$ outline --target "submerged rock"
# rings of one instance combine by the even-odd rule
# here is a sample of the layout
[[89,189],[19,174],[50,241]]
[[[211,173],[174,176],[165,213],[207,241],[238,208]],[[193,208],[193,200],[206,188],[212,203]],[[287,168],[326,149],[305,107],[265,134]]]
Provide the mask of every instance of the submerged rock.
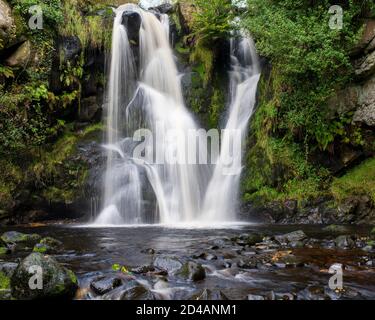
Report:
[[142,284],[137,281],[134,280],[126,282],[122,285],[107,293],[102,296],[101,299],[106,300],[154,300],[155,298],[152,292],[146,287]]
[[[56,297],[63,298],[73,298],[78,286],[77,279],[74,273],[70,270],[60,265],[56,260],[51,257],[43,255],[39,253],[32,253],[20,262],[11,279],[11,284],[12,296],[18,299],[23,299],[25,300],[43,298],[52,298]],[[31,277],[35,276],[40,271],[41,279],[41,289],[31,289],[29,283],[31,281]],[[35,285],[38,284],[36,277],[35,281]]]
[[344,233],[348,232],[348,227],[340,225],[330,225],[323,228],[323,231],[335,233]]

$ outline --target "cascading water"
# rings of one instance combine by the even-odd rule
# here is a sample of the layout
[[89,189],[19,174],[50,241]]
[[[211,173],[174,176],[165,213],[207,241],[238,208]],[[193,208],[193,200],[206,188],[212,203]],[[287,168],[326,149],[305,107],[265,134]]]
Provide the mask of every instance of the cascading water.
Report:
[[[251,38],[243,36],[237,39],[235,38],[231,39],[231,60],[230,83],[230,97],[231,101],[229,110],[229,114],[221,144],[221,152],[211,180],[207,189],[203,209],[204,215],[204,219],[208,221],[233,221],[236,217],[235,215],[240,181],[241,163],[242,150],[236,149],[236,144],[240,141],[242,146],[247,132],[247,127],[255,105],[257,85],[260,77],[260,67],[254,44]],[[238,171],[230,172],[223,175],[225,169],[223,166],[227,161],[229,158],[233,163],[237,164]],[[231,135],[232,130],[237,130],[237,136]]]
[[[153,223],[172,224],[199,221],[225,221],[234,220],[235,202],[238,191],[240,171],[233,175],[223,175],[222,160],[226,160],[233,143],[230,134],[223,134],[221,152],[217,157],[218,162],[213,168],[206,164],[190,164],[187,160],[190,149],[186,139],[190,132],[197,132],[198,127],[184,104],[179,76],[169,41],[169,19],[167,15],[160,15],[159,20],[153,13],[145,11],[135,5],[127,4],[117,8],[113,29],[111,65],[107,95],[107,168],[105,176],[104,209],[93,223],[97,225],[108,225]],[[259,66],[253,43],[246,37],[239,40],[231,40],[232,64],[230,75],[230,85],[231,101],[226,129],[235,129],[239,131],[241,140],[246,135],[246,128],[254,107],[256,88],[259,77]],[[138,14],[141,21],[139,33],[139,57],[134,57],[126,28],[123,24],[123,15],[130,12]],[[206,151],[200,148],[207,144],[206,137],[196,136],[198,158],[203,158]],[[142,128],[148,129],[153,135],[151,139],[134,139],[134,132]],[[145,153],[150,152],[152,160],[146,157],[135,155],[135,151],[141,144]],[[242,157],[240,153],[231,155],[234,162]]]

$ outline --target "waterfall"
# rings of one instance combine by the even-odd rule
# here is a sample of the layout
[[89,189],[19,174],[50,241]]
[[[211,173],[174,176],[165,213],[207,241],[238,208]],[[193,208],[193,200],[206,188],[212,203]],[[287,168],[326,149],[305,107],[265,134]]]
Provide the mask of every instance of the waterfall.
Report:
[[[247,36],[243,35],[239,38],[232,38],[230,43],[231,59],[230,82],[230,104],[229,113],[221,143],[221,152],[211,180],[206,193],[203,210],[205,212],[204,219],[208,221],[233,221],[236,217],[235,213],[239,190],[241,168],[237,171],[230,174],[223,174],[224,170],[223,165],[230,157],[237,166],[241,166],[242,150],[238,150],[235,145],[239,140],[243,146],[247,131],[247,127],[255,105],[257,86],[260,75],[260,67],[253,40]],[[238,138],[235,142],[230,134],[233,130],[237,130]]]
[[[194,144],[185,140],[193,132],[198,132],[198,127],[194,119],[185,106],[180,81],[173,53],[169,41],[169,16],[163,15],[157,16],[132,4],[126,4],[116,9],[113,32],[110,73],[106,99],[106,111],[107,133],[106,139],[107,161],[104,191],[104,208],[93,223],[97,225],[110,225],[152,223],[173,224],[212,220],[225,221],[234,220],[235,202],[237,197],[240,171],[230,175],[223,175],[224,163],[229,157],[235,162],[241,161],[241,150],[236,154],[228,155],[229,150],[233,147],[233,137],[224,130],[222,136],[222,146],[220,154],[210,156],[218,162],[214,166],[204,163],[186,161],[191,153],[192,144],[197,154],[195,160],[204,158],[207,151],[207,136],[194,135]],[[240,132],[240,140],[244,139],[247,127],[255,102],[256,87],[259,76],[259,65],[252,41],[247,37],[231,40],[231,53],[232,65],[230,73],[230,89],[231,101],[225,129],[233,129]],[[132,36],[124,25],[124,15],[130,15],[134,18],[134,14],[140,18],[139,39],[139,46],[136,51],[132,46]],[[143,152],[137,152],[142,145]],[[152,133],[151,138],[145,134]]]

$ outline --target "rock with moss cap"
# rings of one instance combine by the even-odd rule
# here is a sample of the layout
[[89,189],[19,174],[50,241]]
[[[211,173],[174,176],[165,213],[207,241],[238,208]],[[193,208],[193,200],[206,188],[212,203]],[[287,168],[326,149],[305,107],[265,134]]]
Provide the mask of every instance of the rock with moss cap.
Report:
[[[78,287],[77,279],[74,273],[70,270],[60,265],[56,260],[49,256],[46,256],[40,253],[32,253],[20,262],[11,279],[11,284],[12,296],[17,299],[28,300],[32,299],[55,298],[64,298],[68,299],[73,298]],[[37,267],[40,267],[42,279],[42,289],[31,290],[29,284],[30,278],[36,274]]]
[[57,252],[62,249],[63,244],[62,242],[58,240],[51,237],[47,237],[42,239],[41,238],[40,242],[35,245],[33,251],[45,254],[52,254]]
[[203,280],[206,276],[205,270],[201,264],[196,263],[192,261],[187,261],[177,273],[178,275],[193,281],[198,281]]
[[16,231],[9,231],[2,234],[1,239],[4,242],[8,244],[10,243],[21,244],[33,245],[40,240],[41,236],[37,234],[29,234],[23,233]]

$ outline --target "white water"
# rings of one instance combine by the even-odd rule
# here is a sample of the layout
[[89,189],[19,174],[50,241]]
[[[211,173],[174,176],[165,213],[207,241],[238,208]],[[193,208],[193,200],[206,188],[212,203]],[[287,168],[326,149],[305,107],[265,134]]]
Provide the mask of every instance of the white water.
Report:
[[[186,158],[189,147],[178,139],[169,139],[167,134],[173,130],[183,132],[186,138],[189,131],[198,129],[197,125],[185,106],[174,56],[169,43],[169,17],[163,14],[159,21],[154,14],[143,10],[134,5],[128,4],[117,8],[113,29],[111,65],[107,97],[107,141],[106,148],[108,156],[105,179],[104,208],[93,225],[112,225],[158,223],[166,225],[187,224],[203,221],[211,223],[235,220],[235,214],[240,172],[235,175],[223,175],[221,163],[217,164],[212,172],[209,165],[170,164],[166,158],[171,149],[177,159]],[[243,139],[255,102],[256,87],[259,77],[259,67],[253,44],[247,37],[240,41],[232,40],[232,67],[230,73],[230,87],[231,101],[226,128],[239,129]],[[147,151],[156,145],[162,157],[160,164],[149,163],[133,157],[133,150],[136,145],[131,137],[138,128],[146,128],[159,133],[152,141],[143,141]],[[137,70],[125,27],[121,24],[124,11],[136,12],[141,16],[139,70]],[[222,138],[222,150],[230,150],[232,143],[230,136],[225,134]],[[218,160],[226,159],[227,155],[222,151]]]

